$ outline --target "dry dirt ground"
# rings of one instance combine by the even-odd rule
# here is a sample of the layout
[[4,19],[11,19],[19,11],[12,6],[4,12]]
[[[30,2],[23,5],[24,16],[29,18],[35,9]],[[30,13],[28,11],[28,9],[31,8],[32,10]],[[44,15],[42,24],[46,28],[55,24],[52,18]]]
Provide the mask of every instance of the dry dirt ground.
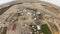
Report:
[[[49,27],[53,34],[57,34],[55,33],[59,34],[60,30],[60,9],[59,11],[60,8],[54,6],[49,4],[37,3],[25,3],[21,4],[15,5],[11,7],[1,15],[0,16],[0,21],[1,25],[0,26],[4,27],[8,27],[7,34],[20,34],[20,25],[22,28],[21,24],[24,24],[22,20],[21,22],[20,18],[21,18],[23,17],[18,17],[19,19],[18,19],[18,23],[16,22],[17,23],[17,27],[16,30],[12,31],[12,26],[14,22],[12,22],[18,18],[16,17],[14,17],[14,19],[10,22],[6,22],[5,19],[9,17],[7,16],[11,16],[13,15],[9,15],[11,14],[15,15],[13,14],[17,13],[18,9],[21,8],[26,7],[34,9],[36,9],[41,12],[43,16],[41,17],[43,17],[42,22],[48,24]],[[26,21],[34,21],[30,19],[31,16],[28,15],[28,16],[25,15],[27,19],[29,17],[29,20]],[[7,24],[2,24],[5,23]],[[11,24],[12,24],[12,25],[11,26]]]

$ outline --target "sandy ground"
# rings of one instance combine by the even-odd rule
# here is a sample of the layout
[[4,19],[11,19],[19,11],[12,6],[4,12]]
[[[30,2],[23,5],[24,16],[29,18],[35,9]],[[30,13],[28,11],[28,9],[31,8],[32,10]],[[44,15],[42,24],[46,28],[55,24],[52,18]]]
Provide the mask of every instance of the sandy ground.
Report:
[[[45,14],[45,16],[43,16],[45,19],[43,20],[43,22],[47,22],[48,25],[51,23],[54,23],[57,27],[60,32],[60,27],[59,24],[60,24],[60,21],[59,20],[60,20],[60,12],[59,9],[56,10],[55,8],[51,8],[52,6],[50,6],[49,5],[47,7],[46,6],[44,7],[44,6],[41,6],[40,3],[25,3],[21,5],[20,3],[19,5],[15,5],[15,6],[13,6],[0,16],[1,19],[0,20],[1,23],[3,22],[3,23],[7,21],[4,21],[9,16],[9,14],[13,13],[13,14],[17,12],[17,9],[22,6],[22,7],[29,7],[29,8],[34,8],[35,9],[35,8],[38,9],[40,12]],[[17,34],[18,33],[19,34],[19,31],[20,31],[20,25],[24,23],[22,23],[23,21],[21,23],[19,23],[20,22],[20,20],[18,21],[18,26],[17,26],[18,28],[16,29],[16,31],[13,31],[11,29],[7,31],[7,34]],[[7,22],[5,26],[8,26],[9,23]],[[54,20],[53,22],[52,19],[49,18],[52,17]],[[34,21],[29,19],[28,21]],[[31,16],[26,16],[27,18]],[[42,10],[41,12],[40,10]],[[20,17],[21,19],[22,17]],[[17,31],[18,29],[19,31]],[[55,10],[53,11],[53,10]],[[51,15],[49,16],[49,15]],[[21,26],[21,27],[23,27]],[[44,4],[43,4],[44,5]],[[48,7],[49,6],[49,7]],[[45,7],[46,7],[46,8]],[[54,12],[55,11],[55,12]],[[58,12],[57,11],[58,11]],[[49,22],[49,23],[48,22]],[[51,28],[50,28],[51,29]]]

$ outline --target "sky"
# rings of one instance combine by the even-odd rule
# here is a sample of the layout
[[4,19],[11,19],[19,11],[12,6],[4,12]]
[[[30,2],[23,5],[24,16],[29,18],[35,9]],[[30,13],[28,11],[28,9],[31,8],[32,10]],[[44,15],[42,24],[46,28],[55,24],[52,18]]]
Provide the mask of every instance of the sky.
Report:
[[[48,2],[54,4],[58,6],[60,6],[60,0],[40,0],[43,1]],[[0,5],[13,1],[15,0],[0,0]]]
[[43,1],[54,4],[60,7],[60,0],[40,0]]
[[0,0],[0,5],[13,1],[15,0]]

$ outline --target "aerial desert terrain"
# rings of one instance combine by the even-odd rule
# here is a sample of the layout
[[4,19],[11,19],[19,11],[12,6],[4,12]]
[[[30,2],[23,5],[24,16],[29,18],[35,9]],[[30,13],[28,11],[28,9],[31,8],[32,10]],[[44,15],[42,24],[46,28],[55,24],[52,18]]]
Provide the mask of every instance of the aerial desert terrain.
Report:
[[[39,3],[25,3],[13,5],[5,8],[0,9],[0,34],[60,34],[60,7],[58,7],[52,4],[41,2]],[[3,9],[5,10],[2,10]],[[36,27],[36,28],[35,29],[35,27]]]

